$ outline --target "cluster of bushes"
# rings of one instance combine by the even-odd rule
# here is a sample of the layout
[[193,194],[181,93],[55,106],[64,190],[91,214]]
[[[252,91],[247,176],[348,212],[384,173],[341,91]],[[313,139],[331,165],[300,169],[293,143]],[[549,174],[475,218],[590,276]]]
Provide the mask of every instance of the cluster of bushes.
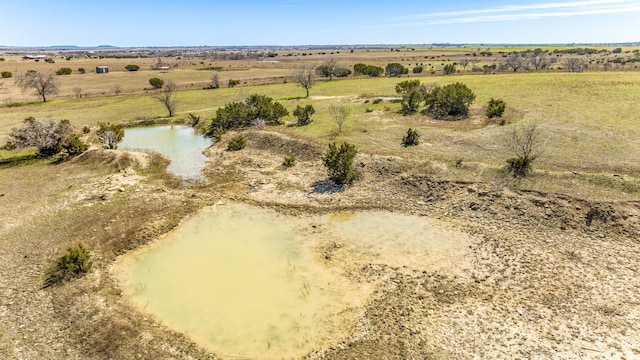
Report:
[[9,71],[2,71],[0,74],[1,77],[4,78],[11,78],[13,75],[13,73]]
[[8,150],[19,148],[34,147],[38,149],[38,156],[45,157],[49,157],[63,152],[67,156],[74,156],[80,154],[88,149],[88,145],[81,140],[76,134],[73,134],[73,128],[68,120],[53,121],[48,119],[39,121],[32,117],[28,117],[24,121],[22,126],[18,128],[13,128],[9,134],[10,141],[3,147]]
[[405,74],[408,74],[408,68],[405,67],[399,63],[388,63],[386,67],[385,68],[385,73],[390,77],[398,77]]
[[381,76],[384,72],[384,68],[372,65],[367,65],[363,63],[358,63],[354,65],[353,71],[354,75],[363,75],[373,77],[377,77]]
[[396,84],[396,92],[402,96],[401,104],[402,106],[401,112],[406,115],[414,113],[418,111],[422,104],[426,105],[424,112],[437,119],[442,119],[450,117],[463,117],[468,115],[469,107],[475,99],[475,94],[465,85],[461,83],[457,83],[443,86],[434,86],[430,90],[417,79],[413,80],[406,80]]
[[347,77],[351,75],[352,71],[348,69],[340,67],[334,67],[330,65],[321,65],[316,68],[317,75],[324,77]]
[[253,94],[246,99],[245,102],[234,102],[226,104],[223,108],[218,109],[215,116],[212,121],[207,133],[219,139],[221,135],[230,130],[246,128],[259,121],[267,125],[277,125],[282,124],[282,118],[289,115],[288,110],[280,103],[265,95]]

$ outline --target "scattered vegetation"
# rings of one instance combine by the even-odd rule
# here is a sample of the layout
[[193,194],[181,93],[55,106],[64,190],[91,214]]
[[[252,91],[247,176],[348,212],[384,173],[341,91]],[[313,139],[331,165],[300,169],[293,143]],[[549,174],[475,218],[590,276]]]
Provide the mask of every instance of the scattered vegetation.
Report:
[[416,129],[410,128],[409,128],[406,134],[403,136],[402,141],[402,145],[405,147],[417,145],[419,144],[419,140],[420,136],[417,131]]
[[357,153],[355,146],[346,142],[344,142],[338,147],[335,142],[328,145],[328,150],[324,155],[322,159],[324,164],[327,169],[329,179],[338,185],[346,185],[350,184],[358,178],[353,165],[353,161]]

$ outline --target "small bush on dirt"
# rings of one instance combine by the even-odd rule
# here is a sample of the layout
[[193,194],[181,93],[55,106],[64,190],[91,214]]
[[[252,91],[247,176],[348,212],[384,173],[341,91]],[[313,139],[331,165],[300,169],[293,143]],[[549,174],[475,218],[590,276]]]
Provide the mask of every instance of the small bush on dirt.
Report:
[[529,157],[524,157],[517,156],[519,157],[511,158],[506,160],[507,164],[507,171],[515,177],[524,177],[533,170],[531,165],[536,158],[535,156]]
[[162,79],[155,77],[149,79],[149,84],[155,89],[159,89],[163,87],[164,86],[164,82]]
[[417,130],[410,128],[409,128],[406,134],[403,136],[402,143],[403,146],[406,147],[419,144],[419,139],[420,135],[418,134]]
[[298,118],[297,126],[302,126],[307,125],[312,122],[311,116],[315,113],[315,110],[311,104],[310,104],[303,107],[298,105],[294,111],[292,114]]
[[73,134],[68,136],[62,144],[62,149],[66,152],[68,156],[75,156],[80,154],[86,151],[90,146],[84,142],[80,139],[78,135]]
[[86,72],[85,68],[78,68],[77,70],[79,74],[85,74]]
[[285,156],[282,165],[286,168],[294,167],[296,160],[295,156]]
[[70,75],[72,73],[72,69],[67,67],[63,67],[56,71],[56,75]]
[[506,107],[506,103],[501,99],[495,99],[491,98],[488,104],[486,115],[489,119],[496,117],[500,117],[502,116],[504,112]]
[[245,138],[241,135],[237,135],[230,139],[227,144],[227,150],[230,151],[236,151],[241,150],[245,148],[247,144]]
[[338,148],[334,142],[328,145],[328,150],[324,155],[322,159],[324,164],[328,171],[328,178],[338,185],[350,184],[357,179],[357,175],[353,166],[353,161],[357,153],[354,145],[344,142]]
[[90,127],[85,125],[82,129],[83,134],[87,134],[90,133],[91,130]]
[[446,64],[443,68],[443,73],[444,75],[448,75],[452,74],[456,72],[456,68],[455,64],[451,63],[450,64]]
[[138,71],[140,67],[138,65],[132,64],[128,64],[130,65],[126,65],[125,68],[128,71]]
[[13,76],[12,72],[8,71],[4,71],[0,73],[0,76],[3,78],[11,78]]
[[375,98],[372,102],[372,104],[378,104],[382,103],[383,99],[381,98]]
[[229,79],[228,82],[228,87],[232,88],[233,87],[241,83],[240,82],[239,80]]
[[92,266],[91,256],[89,250],[81,243],[76,246],[67,248],[67,253],[57,259],[54,267],[50,271],[45,286],[51,286],[59,283],[63,281],[78,277],[88,272]]
[[423,66],[415,66],[412,70],[413,73],[415,74],[422,73],[424,69]]

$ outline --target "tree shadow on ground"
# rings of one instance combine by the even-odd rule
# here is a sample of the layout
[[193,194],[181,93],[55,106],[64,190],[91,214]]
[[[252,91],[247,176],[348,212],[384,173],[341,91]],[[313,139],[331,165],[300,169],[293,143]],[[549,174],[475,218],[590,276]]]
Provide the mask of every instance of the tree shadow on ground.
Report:
[[343,191],[343,187],[334,183],[333,181],[326,179],[325,180],[321,180],[317,181],[312,184],[313,192],[318,194],[335,193]]

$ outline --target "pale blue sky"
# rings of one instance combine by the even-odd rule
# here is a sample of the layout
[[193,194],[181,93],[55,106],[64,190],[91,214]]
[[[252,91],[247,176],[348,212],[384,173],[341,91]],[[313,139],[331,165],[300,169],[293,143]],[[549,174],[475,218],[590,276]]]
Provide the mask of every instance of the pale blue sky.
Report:
[[640,41],[640,0],[525,0],[521,1],[507,0],[473,1],[464,0],[430,1],[405,0],[401,1],[278,0],[273,1],[238,0],[216,1],[194,0],[127,0],[84,1],[68,0],[10,0],[2,6],[0,21],[0,46],[39,46],[62,45],[94,46],[104,44],[119,46],[162,46],[297,45],[435,43],[605,43]]

